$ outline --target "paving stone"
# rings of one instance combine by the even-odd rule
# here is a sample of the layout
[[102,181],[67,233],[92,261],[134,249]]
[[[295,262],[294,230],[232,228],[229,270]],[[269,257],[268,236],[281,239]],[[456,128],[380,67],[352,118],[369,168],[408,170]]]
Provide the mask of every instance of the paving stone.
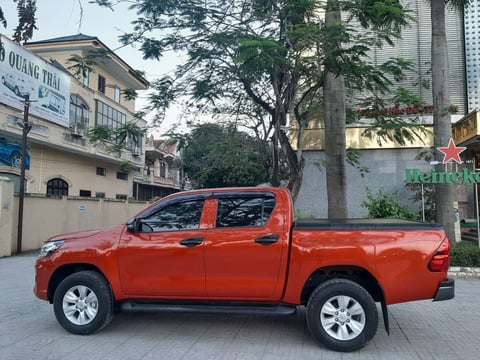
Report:
[[441,302],[421,301],[389,306],[390,337],[385,332],[381,315],[376,337],[362,350],[349,354],[336,353],[323,348],[312,338],[305,324],[305,312],[302,308],[296,315],[288,317],[169,314],[122,313],[117,315],[109,326],[96,335],[80,336],[69,334],[56,322],[51,305],[35,298],[33,291],[35,254],[0,258],[0,360],[86,360],[247,360],[411,360],[448,360],[453,359],[478,360],[480,352],[480,279],[474,278],[463,279],[456,276],[459,272],[480,274],[478,270],[453,269],[456,279],[456,299]]

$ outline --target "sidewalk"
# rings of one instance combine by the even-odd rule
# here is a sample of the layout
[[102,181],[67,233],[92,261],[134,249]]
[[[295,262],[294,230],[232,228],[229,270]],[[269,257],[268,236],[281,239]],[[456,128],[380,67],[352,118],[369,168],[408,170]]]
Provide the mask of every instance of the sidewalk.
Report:
[[450,278],[454,278],[465,279],[472,278],[479,279],[480,277],[480,268],[476,267],[450,267],[448,274]]
[[[128,313],[118,313],[111,324],[100,333],[89,336],[78,336],[67,333],[56,321],[51,305],[34,297],[33,292],[35,254],[29,253],[0,259],[0,360],[69,360],[73,359],[106,360],[328,360],[447,360],[455,359],[478,360],[480,349],[478,338],[480,329],[480,288],[480,279],[458,279],[455,284],[456,294],[454,300],[435,302],[427,300],[389,306],[390,336],[386,334],[380,312],[379,327],[376,335],[369,345],[360,351],[346,354],[329,351],[316,343],[306,328],[304,309],[292,317],[172,314]],[[451,276],[458,277],[463,271],[453,271]]]

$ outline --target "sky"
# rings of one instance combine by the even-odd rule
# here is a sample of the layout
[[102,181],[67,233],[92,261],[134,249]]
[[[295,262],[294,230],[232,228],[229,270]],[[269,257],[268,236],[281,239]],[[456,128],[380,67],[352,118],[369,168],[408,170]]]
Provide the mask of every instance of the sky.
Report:
[[[37,0],[37,24],[38,30],[34,31],[32,41],[36,41],[82,33],[89,36],[95,36],[125,61],[134,69],[144,71],[146,79],[151,81],[173,71],[175,65],[179,58],[178,54],[167,55],[161,61],[143,60],[141,51],[131,47],[122,47],[118,39],[120,35],[131,30],[131,21],[136,19],[136,12],[128,9],[127,4],[119,4],[112,10],[88,3],[88,0]],[[17,23],[17,16],[16,3],[12,0],[1,0],[1,6],[8,23],[6,30],[0,24],[0,32],[11,38]],[[154,132],[155,135],[161,135],[177,124],[184,123],[181,119],[181,112],[179,108],[172,108],[167,113],[166,118],[161,128]],[[137,111],[142,109],[147,103],[146,99],[147,95],[143,92],[136,101]]]

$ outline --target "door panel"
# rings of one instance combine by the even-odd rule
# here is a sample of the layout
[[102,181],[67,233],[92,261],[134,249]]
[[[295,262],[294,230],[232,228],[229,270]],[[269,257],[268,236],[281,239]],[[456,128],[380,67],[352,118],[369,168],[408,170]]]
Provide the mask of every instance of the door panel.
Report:
[[119,269],[121,284],[123,289],[127,295],[138,297],[204,297],[206,293],[205,288],[205,273],[204,254],[206,231],[206,225],[203,219],[204,200],[184,200],[180,199],[176,202],[171,202],[164,205],[160,204],[158,209],[154,209],[145,217],[136,219],[132,232],[124,232],[119,247]]
[[[123,290],[129,295],[140,296],[205,296],[205,277],[203,253],[204,249],[204,241],[199,241],[205,237],[206,230],[197,230],[193,231],[178,231],[155,233],[142,233],[134,234],[126,233],[120,242],[119,257],[120,277]],[[191,239],[197,239],[198,245],[192,246],[183,245],[182,243]]]
[[[285,271],[288,242],[288,235],[284,231],[284,219],[278,211],[272,214],[274,205],[270,197],[261,208],[239,209],[248,203],[248,206],[257,207],[258,199],[232,199],[219,199],[216,223],[216,228],[207,231],[205,249],[207,296],[212,297],[256,299],[269,299],[278,295],[280,280]],[[225,210],[224,202],[230,202],[229,208]]]

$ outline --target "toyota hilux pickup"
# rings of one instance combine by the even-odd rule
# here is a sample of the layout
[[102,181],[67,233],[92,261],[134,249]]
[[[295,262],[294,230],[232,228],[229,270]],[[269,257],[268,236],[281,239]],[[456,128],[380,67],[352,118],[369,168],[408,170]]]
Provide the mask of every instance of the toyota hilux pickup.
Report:
[[329,349],[346,352],[361,349],[374,337],[378,326],[377,302],[383,314],[385,329],[389,331],[387,305],[424,299],[445,300],[454,298],[454,281],[447,278],[450,259],[450,243],[439,224],[390,219],[304,220],[295,221],[292,200],[288,190],[280,188],[230,188],[226,189],[207,189],[176,193],[159,200],[125,223],[109,229],[80,232],[52,237],[43,245],[36,263],[36,280],[34,292],[38,298],[52,303],[57,320],[68,332],[85,335],[98,332],[108,324],[116,311],[183,311],[246,314],[290,315],[303,306],[308,327],[313,337]]

